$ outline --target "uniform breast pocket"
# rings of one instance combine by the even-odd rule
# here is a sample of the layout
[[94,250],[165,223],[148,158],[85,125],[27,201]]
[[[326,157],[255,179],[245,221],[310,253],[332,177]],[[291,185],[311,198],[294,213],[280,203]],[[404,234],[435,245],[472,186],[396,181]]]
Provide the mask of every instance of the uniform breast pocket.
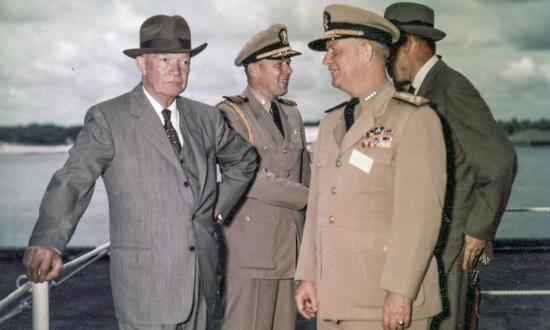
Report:
[[274,269],[276,265],[275,263],[276,245],[278,230],[278,220],[275,215],[263,214],[253,215],[255,214],[248,214],[243,221],[242,234],[242,239],[241,243],[243,248],[243,256],[242,265],[246,268],[269,269]]
[[359,171],[361,177],[365,180],[351,180],[350,187],[353,191],[360,193],[381,192],[387,192],[392,191],[394,178],[394,166],[392,163],[393,154],[391,149],[383,148],[370,148],[365,153],[364,149],[360,151],[372,160],[373,162],[369,173],[366,173],[359,169],[355,168],[354,170]]

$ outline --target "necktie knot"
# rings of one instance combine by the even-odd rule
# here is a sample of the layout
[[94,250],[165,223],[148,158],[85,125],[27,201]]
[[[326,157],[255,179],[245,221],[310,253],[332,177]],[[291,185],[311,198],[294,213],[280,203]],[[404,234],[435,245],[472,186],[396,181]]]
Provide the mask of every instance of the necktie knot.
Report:
[[411,84],[408,89],[408,93],[413,94],[415,94],[416,88]]

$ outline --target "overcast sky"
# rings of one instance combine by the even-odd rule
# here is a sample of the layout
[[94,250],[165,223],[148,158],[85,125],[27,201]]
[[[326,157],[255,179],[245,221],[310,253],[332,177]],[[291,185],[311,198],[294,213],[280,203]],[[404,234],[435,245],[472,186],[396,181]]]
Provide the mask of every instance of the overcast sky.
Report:
[[[309,50],[306,43],[322,34],[322,10],[334,1],[278,0],[174,0],[170,1],[131,0],[62,1],[52,0],[1,0],[0,6],[0,126],[36,123],[52,123],[62,125],[81,125],[85,112],[91,105],[128,91],[138,83],[140,78],[134,61],[122,54],[122,50],[139,46],[139,25],[148,17],[157,14],[182,15],[190,23],[193,46],[208,41],[208,47],[199,55],[193,58],[189,86],[182,95],[215,105],[222,95],[237,95],[246,87],[243,70],[234,66],[233,61],[239,50],[250,37],[274,23],[287,24],[291,45],[305,54],[292,59],[294,72],[287,97],[296,100],[305,120],[319,120],[323,115],[323,110],[345,100],[347,96],[331,87],[327,70],[321,63],[323,54]],[[438,52],[448,64],[466,75],[477,87],[488,103],[497,119],[550,117],[550,1],[536,0],[432,0],[421,2],[434,8],[436,15],[436,27],[446,32],[448,36],[438,44]],[[394,1],[376,0],[341,1],[383,14],[384,8]]]

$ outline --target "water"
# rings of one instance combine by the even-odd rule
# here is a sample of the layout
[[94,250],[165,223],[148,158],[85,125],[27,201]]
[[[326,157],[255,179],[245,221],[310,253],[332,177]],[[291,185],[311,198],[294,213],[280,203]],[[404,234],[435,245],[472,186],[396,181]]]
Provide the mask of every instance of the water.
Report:
[[[40,201],[52,174],[62,166],[67,157],[67,153],[57,149],[50,153],[39,150],[21,150],[17,149],[6,152],[0,152],[0,248],[25,246],[37,217]],[[508,208],[545,206],[550,207],[550,147],[536,147],[518,146],[519,169]],[[95,246],[108,241],[108,206],[104,185],[99,179],[93,198],[78,227],[69,245],[74,246]],[[550,238],[550,213],[506,213],[497,233],[497,238]]]

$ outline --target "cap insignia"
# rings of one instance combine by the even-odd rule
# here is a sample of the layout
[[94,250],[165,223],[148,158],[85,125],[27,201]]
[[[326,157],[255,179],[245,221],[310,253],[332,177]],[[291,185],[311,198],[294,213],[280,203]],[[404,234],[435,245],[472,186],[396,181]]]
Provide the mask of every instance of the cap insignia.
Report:
[[329,28],[330,18],[330,14],[326,12],[324,12],[323,17],[323,26],[325,31],[327,31]]
[[281,39],[282,44],[286,46],[289,45],[287,33],[287,31],[283,29],[279,32],[280,41]]

